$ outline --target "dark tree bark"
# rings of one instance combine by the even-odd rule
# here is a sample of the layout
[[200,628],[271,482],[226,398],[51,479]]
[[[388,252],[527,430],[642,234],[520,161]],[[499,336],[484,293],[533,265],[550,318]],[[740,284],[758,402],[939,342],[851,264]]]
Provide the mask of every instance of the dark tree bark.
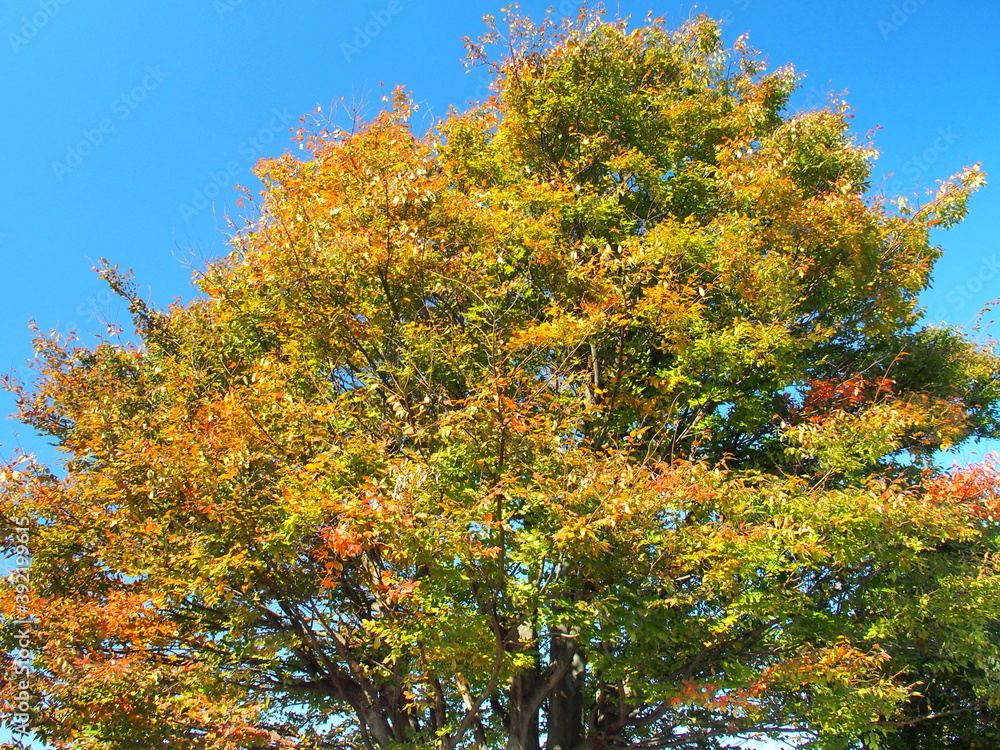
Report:
[[553,662],[561,664],[569,664],[566,674],[549,697],[547,716],[547,750],[573,750],[583,740],[584,720],[584,684],[586,665],[576,639],[577,629],[562,626],[555,629],[550,641],[550,646]]
[[536,658],[533,666],[524,670],[512,678],[509,694],[509,717],[507,750],[540,750],[539,709],[535,697],[539,681],[538,657],[535,631],[531,626],[523,625],[519,629],[519,640],[525,650],[533,651]]

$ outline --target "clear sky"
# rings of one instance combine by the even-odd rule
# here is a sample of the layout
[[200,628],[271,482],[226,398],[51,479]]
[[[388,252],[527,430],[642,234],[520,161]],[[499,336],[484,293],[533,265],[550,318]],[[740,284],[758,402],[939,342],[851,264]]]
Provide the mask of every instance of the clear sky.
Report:
[[[222,215],[234,206],[236,184],[255,185],[249,171],[256,159],[291,148],[288,132],[302,113],[343,100],[378,107],[382,84],[407,86],[430,119],[485,95],[482,73],[464,71],[462,37],[483,32],[482,14],[498,13],[502,0],[354,0],[157,0],[92,3],[81,0],[2,0],[0,7],[0,85],[4,96],[0,123],[0,249],[6,270],[0,277],[0,368],[22,371],[30,352],[29,317],[44,329],[77,330],[88,343],[108,319],[125,323],[126,314],[90,269],[101,256],[136,272],[137,279],[155,305],[191,296],[191,270],[226,250]],[[1000,35],[1000,7],[995,0],[709,0],[696,4],[677,0],[609,0],[609,10],[641,20],[650,10],[675,25],[699,11],[724,19],[728,41],[745,31],[774,66],[790,63],[807,76],[795,105],[819,105],[830,91],[843,94],[856,110],[854,129],[859,135],[879,126],[875,188],[916,197],[965,165],[980,161],[997,178],[974,199],[966,223],[935,238],[947,249],[925,301],[930,319],[968,325],[984,304],[1000,295],[1000,64],[994,48]],[[0,424],[0,455],[9,456],[14,446],[40,448],[25,427]],[[558,13],[570,12],[575,3],[525,1],[520,7],[535,16],[554,4]],[[14,408],[8,395],[0,395],[0,410]]]

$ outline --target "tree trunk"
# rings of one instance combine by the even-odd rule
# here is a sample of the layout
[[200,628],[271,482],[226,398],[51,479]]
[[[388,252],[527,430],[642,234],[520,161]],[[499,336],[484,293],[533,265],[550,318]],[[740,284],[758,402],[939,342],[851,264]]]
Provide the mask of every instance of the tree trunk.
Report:
[[509,718],[507,750],[540,750],[539,728],[539,712],[537,707],[532,708],[533,695],[539,679],[538,658],[534,628],[523,624],[519,629],[520,640],[525,650],[534,652],[535,660],[533,665],[512,677],[509,695]]
[[579,650],[576,637],[578,632],[576,628],[556,627],[551,639],[551,652],[553,662],[571,664],[565,676],[549,697],[547,716],[547,750],[574,750],[583,739],[584,723],[584,696],[585,660]]
[[372,740],[380,750],[389,750],[394,742],[395,738],[391,727],[388,721],[382,713],[375,706],[362,711],[362,717],[365,725]]

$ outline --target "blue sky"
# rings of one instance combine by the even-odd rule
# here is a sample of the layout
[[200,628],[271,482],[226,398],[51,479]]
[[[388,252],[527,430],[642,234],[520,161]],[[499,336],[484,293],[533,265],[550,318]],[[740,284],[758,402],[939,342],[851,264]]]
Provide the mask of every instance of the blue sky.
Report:
[[[0,249],[6,270],[0,277],[0,368],[22,371],[30,352],[29,317],[45,329],[77,329],[86,343],[103,330],[102,320],[125,322],[126,314],[90,269],[101,256],[133,270],[151,302],[162,305],[191,296],[191,271],[226,249],[222,216],[234,205],[236,184],[255,185],[249,171],[256,159],[292,148],[288,131],[303,113],[341,101],[377,108],[384,86],[407,85],[429,120],[485,94],[483,74],[464,70],[462,37],[483,32],[482,14],[499,12],[499,0],[445,3],[426,0],[189,0],[95,3],[78,0],[4,0],[0,12],[0,75],[4,104],[0,129]],[[994,0],[972,0],[959,4],[936,0],[709,0],[705,2],[610,0],[609,9],[641,20],[649,10],[675,25],[699,10],[724,20],[728,41],[745,31],[775,67],[789,62],[807,76],[795,104],[817,106],[829,91],[843,93],[857,112],[853,127],[859,135],[879,126],[875,187],[916,197],[965,165],[980,162],[998,177],[974,199],[966,223],[935,238],[947,248],[925,300],[930,318],[966,326],[984,304],[1000,295],[1000,63],[991,50],[1000,34],[1000,14]],[[0,426],[0,455],[9,456],[15,446],[42,448],[27,429],[8,422]],[[537,16],[554,3],[527,1],[521,9]],[[571,11],[573,2],[554,0],[558,12]],[[11,412],[11,398],[0,394],[0,410]]]

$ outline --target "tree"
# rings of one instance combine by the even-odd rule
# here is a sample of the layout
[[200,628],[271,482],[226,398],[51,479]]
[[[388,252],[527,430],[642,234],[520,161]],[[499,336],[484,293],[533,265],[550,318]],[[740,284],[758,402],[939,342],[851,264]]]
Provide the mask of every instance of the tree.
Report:
[[[565,25],[514,17],[468,47],[496,75],[493,97],[423,136],[410,129],[411,99],[397,90],[387,111],[345,133],[316,121],[296,134],[309,155],[261,162],[262,198],[232,236],[232,253],[205,269],[196,299],[158,311],[143,301],[130,276],[107,264],[100,272],[131,307],[136,335],[87,347],[38,334],[35,381],[8,381],[20,398],[20,418],[53,440],[66,458],[57,470],[20,455],[7,464],[2,505],[12,555],[21,529],[30,541],[30,588],[3,593],[5,643],[16,650],[17,621],[32,607],[32,725],[53,747],[356,748],[711,748],[757,736],[787,736],[820,748],[983,747],[999,734],[998,466],[941,470],[934,453],[974,438],[1000,436],[998,357],[957,330],[921,326],[918,300],[939,254],[928,233],[959,222],[983,172],[969,167],[917,208],[867,192],[873,148],[852,138],[844,105],[789,114],[795,74],[766,68],[743,39],[725,50],[716,24],[703,16],[671,33],[657,20],[636,28],[587,12]],[[3,699],[16,707],[19,661],[9,661]],[[492,63],[488,52],[502,42],[507,56]]]

